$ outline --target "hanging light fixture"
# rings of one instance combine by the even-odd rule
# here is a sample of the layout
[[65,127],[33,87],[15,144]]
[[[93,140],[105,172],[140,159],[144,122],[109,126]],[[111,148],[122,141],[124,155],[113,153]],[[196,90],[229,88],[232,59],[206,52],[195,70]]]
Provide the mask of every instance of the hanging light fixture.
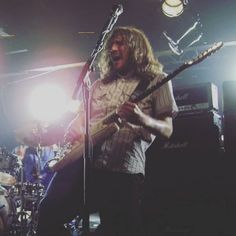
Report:
[[171,17],[176,17],[182,14],[184,9],[184,7],[187,3],[187,1],[185,0],[164,0],[164,2],[162,4],[162,11],[166,16]]

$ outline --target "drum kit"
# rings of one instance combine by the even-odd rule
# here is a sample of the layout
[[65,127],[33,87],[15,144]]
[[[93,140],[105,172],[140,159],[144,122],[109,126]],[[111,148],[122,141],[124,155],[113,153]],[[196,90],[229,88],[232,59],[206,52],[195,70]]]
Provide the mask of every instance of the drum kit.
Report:
[[[42,175],[37,175],[36,182],[33,183],[24,181],[24,166],[22,159],[23,154],[13,154],[5,148],[0,147],[0,236],[35,236],[38,222],[38,208],[40,202],[44,196],[46,190],[45,183],[43,185]],[[45,127],[39,127],[38,124],[31,123],[15,131],[15,137],[17,142],[21,145],[29,146],[37,148],[40,147],[47,147],[52,145],[52,143],[56,144],[55,150],[53,147],[54,158],[50,159],[45,163],[44,168],[51,171],[51,166],[53,162],[57,162],[57,155],[62,153],[63,148],[59,145],[63,142],[64,134],[61,128],[57,130],[53,129],[53,132],[45,132]],[[64,226],[71,232],[72,235],[80,235],[79,231],[82,230],[82,225],[81,218],[79,216]],[[89,223],[91,223],[90,228],[95,229],[99,222],[97,217]]]
[[8,236],[12,235],[21,236],[32,236],[36,234],[37,220],[37,211],[38,205],[44,194],[44,186],[40,183],[32,183],[23,181],[23,168],[21,162],[16,155],[12,154],[8,152],[4,148],[0,148],[0,235],[4,235]]
[[[9,236],[13,235],[18,236],[32,236],[36,235],[38,208],[39,203],[43,197],[45,192],[45,187],[40,182],[40,177],[36,183],[24,182],[24,171],[23,167],[22,162],[18,156],[7,151],[6,148],[0,148],[0,235]],[[17,130],[16,135],[16,140],[22,144],[32,146],[33,142],[36,146],[36,139],[30,140],[31,128],[27,127],[26,129],[24,128]],[[34,132],[34,139],[35,137],[35,130]]]

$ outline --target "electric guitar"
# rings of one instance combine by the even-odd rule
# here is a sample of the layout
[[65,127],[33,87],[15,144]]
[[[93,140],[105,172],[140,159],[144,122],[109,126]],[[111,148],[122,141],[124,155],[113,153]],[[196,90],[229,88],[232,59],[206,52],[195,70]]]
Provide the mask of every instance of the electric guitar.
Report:
[[[144,92],[129,101],[136,103],[140,101],[162,86],[164,84],[173,78],[178,74],[189,67],[198,63],[199,63],[218,50],[223,46],[223,42],[218,42],[208,49],[202,52],[195,58],[191,60],[186,62],[174,71],[166,76],[159,82],[155,85],[145,90]],[[119,130],[122,125],[119,117],[115,111],[113,111],[104,118],[99,122],[95,124],[91,127],[91,131],[92,145],[97,145],[103,142],[113,134]],[[77,143],[76,145],[72,145],[68,142],[57,155],[57,157],[51,161],[47,166],[53,171],[58,171],[62,169],[69,164],[74,162],[78,159],[82,157],[84,152],[84,143]]]

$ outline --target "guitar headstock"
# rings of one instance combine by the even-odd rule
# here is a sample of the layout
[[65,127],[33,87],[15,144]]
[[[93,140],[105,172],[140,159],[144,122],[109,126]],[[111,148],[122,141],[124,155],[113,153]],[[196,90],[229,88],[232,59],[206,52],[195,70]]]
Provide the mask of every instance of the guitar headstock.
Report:
[[195,58],[185,63],[187,65],[193,65],[198,63],[202,61],[206,58],[211,55],[217,51],[223,46],[223,42],[216,42],[218,43],[214,43],[213,46],[202,52]]

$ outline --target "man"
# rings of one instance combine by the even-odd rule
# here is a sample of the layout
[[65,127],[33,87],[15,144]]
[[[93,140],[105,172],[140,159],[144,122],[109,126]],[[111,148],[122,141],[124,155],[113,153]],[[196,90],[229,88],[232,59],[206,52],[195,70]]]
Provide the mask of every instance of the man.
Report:
[[41,169],[40,162],[40,158],[38,154],[37,148],[32,146],[28,146],[25,151],[23,161],[22,159],[24,174],[24,182],[35,183],[39,183],[40,173]]
[[[171,83],[167,83],[137,104],[128,101],[131,95],[142,80],[148,81],[148,86],[152,86],[163,78],[162,66],[154,57],[150,43],[142,31],[132,27],[116,27],[106,41],[99,63],[101,78],[94,83],[91,89],[91,124],[95,123],[103,118],[112,111],[116,111],[121,121],[119,130],[94,148],[91,179],[89,187],[89,200],[90,206],[95,206],[100,215],[101,223],[96,235],[115,236],[134,236],[140,232],[140,203],[145,171],[145,152],[156,136],[170,137],[172,133],[172,117],[178,112],[173,96]],[[81,158],[77,164],[70,165],[60,171],[55,175],[39,208],[38,236],[67,235],[63,231],[63,223],[73,219],[82,209],[82,184],[81,175],[83,168]],[[66,140],[73,143],[83,139],[82,127],[83,121],[82,115],[78,114],[69,126],[65,136]],[[144,86],[141,90],[146,90]]]
[[40,171],[41,177],[41,183],[46,187],[47,187],[53,175],[53,174],[48,168],[48,166],[47,166],[51,159],[55,158],[55,151],[54,151],[57,146],[55,143],[55,145],[45,146],[46,147],[41,147],[41,150],[39,151],[40,155],[41,173]]

